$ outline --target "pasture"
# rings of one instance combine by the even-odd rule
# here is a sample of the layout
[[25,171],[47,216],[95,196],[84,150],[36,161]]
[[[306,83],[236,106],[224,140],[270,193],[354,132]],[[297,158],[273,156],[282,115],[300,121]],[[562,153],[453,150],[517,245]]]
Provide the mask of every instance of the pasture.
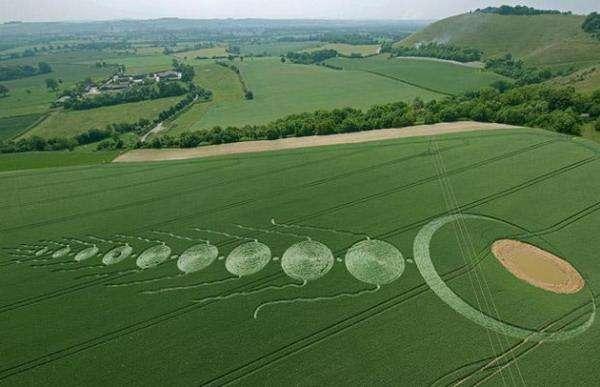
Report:
[[55,137],[72,137],[93,128],[104,129],[108,124],[119,123],[133,123],[142,118],[152,120],[156,118],[160,112],[179,102],[184,97],[170,97],[166,98],[109,106],[86,110],[67,110],[59,109],[54,111],[43,121],[24,134],[24,136],[29,136],[38,135],[46,138]]
[[0,118],[0,141],[13,139],[28,129],[32,125],[36,123],[43,116],[40,114],[30,114],[26,115],[10,117],[6,117]]
[[457,94],[467,91],[480,89],[488,86],[495,81],[501,80],[510,81],[509,79],[495,73],[462,65],[426,59],[400,58],[390,58],[386,54],[362,59],[335,58],[328,60],[327,63],[348,70],[363,71],[401,82],[405,82],[426,89],[446,94]]
[[72,87],[77,82],[89,77],[98,80],[108,77],[114,70],[114,68],[96,68],[93,63],[83,64],[51,63],[54,72],[25,78],[2,82],[10,91],[9,95],[0,99],[0,117],[9,117],[44,113],[50,108],[50,104],[58,98],[57,93],[51,91],[47,89],[45,81],[48,78],[52,78],[62,81],[60,85],[60,91]]
[[[366,385],[376,383],[395,385],[499,384],[568,385],[576,374],[578,384],[595,384],[597,375],[590,371],[600,343],[598,321],[592,321],[600,285],[598,195],[600,146],[591,142],[534,129],[509,129],[189,160],[176,162],[116,164],[3,173],[0,180],[1,258],[0,328],[5,332],[0,380],[9,385],[32,385],[42,380],[53,385],[118,384],[183,384],[204,385],[243,384]],[[555,294],[530,285],[510,274],[489,252],[492,242],[509,236],[536,245],[568,261],[585,278],[585,288],[573,295]],[[373,243],[367,258],[384,248],[395,261],[381,273],[357,264],[357,256]],[[255,86],[259,78],[252,63],[244,63],[243,71]],[[310,67],[286,66],[286,71],[324,71]],[[261,260],[243,261],[246,254]],[[309,266],[294,265],[306,258]],[[429,281],[437,274],[437,286]]]
[[221,57],[226,57],[230,54],[226,50],[227,47],[223,46],[215,46],[215,47],[179,52],[172,55],[181,60],[190,59],[194,59],[198,57],[204,58]]
[[[439,94],[373,74],[359,71],[339,71],[320,66],[299,65],[290,63],[281,63],[279,58],[247,58],[243,62],[235,61],[249,88],[254,94],[254,99],[250,101],[235,97],[227,91],[220,89],[218,83],[213,90],[216,96],[227,93],[233,97],[219,101],[215,97],[216,103],[205,106],[206,110],[194,114],[196,121],[192,123],[191,116],[187,116],[185,125],[175,122],[177,131],[201,129],[216,126],[242,126],[248,124],[264,123],[291,114],[317,110],[349,107],[366,108],[375,104],[393,102],[401,100],[409,101],[418,96],[426,100],[442,96]],[[208,76],[203,81],[203,72],[199,70],[196,81],[203,85],[209,81]],[[233,81],[230,77],[228,81],[220,84],[228,90],[233,90]]]
[[321,42],[313,41],[307,41],[303,42],[274,42],[252,43],[240,44],[240,54],[245,55],[254,55],[277,56],[285,55],[290,52],[300,51],[318,47],[323,44]]

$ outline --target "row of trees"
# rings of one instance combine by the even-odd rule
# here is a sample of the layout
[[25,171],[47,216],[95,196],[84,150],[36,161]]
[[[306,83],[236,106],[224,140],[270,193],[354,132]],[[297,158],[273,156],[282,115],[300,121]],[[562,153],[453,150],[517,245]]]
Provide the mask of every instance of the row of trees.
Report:
[[430,57],[448,60],[452,60],[462,62],[468,62],[479,61],[482,56],[482,51],[474,48],[464,48],[449,44],[444,44],[432,42],[427,44],[422,44],[412,47],[398,47],[392,48],[390,44],[382,48],[382,52],[390,52],[396,56],[405,56]]
[[192,85],[186,85],[180,82],[162,82],[147,84],[135,85],[121,92],[115,93],[105,93],[95,96],[82,96],[65,100],[62,104],[66,109],[81,110],[86,110],[105,106],[109,106],[127,103],[136,102],[183,95],[192,91]]
[[216,127],[210,130],[183,133],[177,137],[163,136],[137,146],[158,148],[167,147],[194,147],[207,144],[218,144],[250,140],[272,139],[352,132],[384,128],[409,126],[419,123],[430,124],[440,122],[450,122],[464,119],[488,122],[496,122],[542,128],[566,134],[579,134],[580,126],[587,120],[595,120],[593,125],[600,125],[600,90],[591,96],[578,95],[573,88],[555,88],[543,85],[534,85],[510,88],[500,82],[495,87],[465,94],[461,96],[449,97],[444,100],[426,102],[417,98],[410,104],[400,102],[374,106],[365,112],[352,108],[348,108],[291,115],[264,125],[249,125],[242,127]]
[[52,67],[48,63],[44,62],[39,62],[37,66],[26,65],[8,66],[0,66],[0,81],[4,81],[29,77],[42,74],[46,74],[52,72]]
[[[107,125],[104,129],[100,129],[94,128],[70,138],[55,137],[47,139],[39,136],[33,136],[15,141],[8,141],[0,143],[0,153],[10,153],[34,151],[47,151],[72,150],[77,146],[95,143],[103,140],[110,139],[109,143],[120,144],[124,146],[118,135],[131,132],[142,134],[152,122],[146,119],[141,119],[135,123],[120,123]],[[105,144],[98,146],[102,149],[109,149]],[[114,145],[111,149],[117,149]]]
[[548,10],[536,9],[532,7],[518,5],[514,6],[503,5],[499,7],[489,7],[482,9],[478,9],[474,12],[486,13],[490,13],[504,15],[530,15],[553,14],[571,14],[571,11],[564,12],[557,10]]
[[286,56],[291,62],[299,64],[304,64],[306,65],[311,64],[320,63],[328,59],[336,57],[339,55],[337,51],[332,49],[324,49],[320,50],[306,52],[289,52]]
[[555,77],[572,73],[573,69],[552,70],[547,68],[526,67],[523,61],[515,58],[510,53],[498,58],[490,58],[485,61],[485,68],[497,73],[517,80],[518,85],[522,85],[540,83]]
[[582,29],[586,32],[591,34],[600,40],[600,14],[596,12],[593,12],[587,16],[582,25]]

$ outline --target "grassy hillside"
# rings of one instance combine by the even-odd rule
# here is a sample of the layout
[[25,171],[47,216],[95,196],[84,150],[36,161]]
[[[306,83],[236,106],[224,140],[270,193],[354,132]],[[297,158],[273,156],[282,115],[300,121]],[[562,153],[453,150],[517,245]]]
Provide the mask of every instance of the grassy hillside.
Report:
[[585,68],[567,76],[559,77],[548,81],[548,83],[563,86],[571,86],[576,88],[576,90],[582,93],[590,93],[600,89],[600,65],[597,65]]
[[174,122],[175,132],[221,126],[241,126],[268,122],[286,115],[324,109],[340,108],[348,106],[362,108],[370,107],[374,104],[404,100],[411,100],[418,96],[426,100],[440,96],[439,94],[373,74],[360,71],[340,71],[318,66],[299,65],[290,63],[282,64],[278,58],[248,58],[242,62],[236,61],[248,86],[254,93],[254,100],[249,101],[237,96],[239,86],[234,86],[235,75],[218,75],[222,80],[214,82],[208,80],[211,74],[221,73],[214,70],[198,73],[198,82],[204,85],[202,74],[206,74],[207,85],[214,85],[215,102],[195,109],[183,115]]
[[[600,339],[598,322],[578,336],[559,343],[540,343],[508,336],[471,321],[433,293],[415,264],[415,236],[430,222],[451,213],[481,214],[508,222],[486,219],[470,220],[441,228],[428,245],[435,268],[451,290],[460,298],[503,323],[535,331],[555,332],[580,326],[590,315],[590,305],[600,290],[598,194],[599,145],[538,130],[518,129],[411,139],[162,163],[112,164],[7,173],[0,178],[0,282],[0,328],[5,356],[0,367],[0,381],[7,385],[88,385],[92,384],[179,385],[298,385],[448,385],[459,379],[466,385],[498,385],[522,378],[530,385],[571,385],[575,374],[579,385],[595,385],[600,371],[589,364],[597,355]],[[586,279],[586,287],[578,294],[558,295],[533,287],[509,274],[488,250],[492,241],[514,235],[567,259]],[[392,244],[405,258],[406,268],[397,279],[380,287],[358,280],[346,268],[346,251],[367,236]],[[216,259],[202,270],[182,275],[175,261],[189,246],[212,244],[224,258],[239,246],[255,239],[268,246],[272,256],[257,273],[239,278],[226,270],[225,261]],[[305,284],[284,274],[281,258],[289,247],[310,237],[332,251],[331,270]],[[101,262],[104,254],[127,243],[134,250],[125,259],[108,267]],[[163,264],[138,271],[136,260],[168,249]],[[73,257],[95,245],[98,251],[79,263]],[[271,218],[294,228],[273,225]]]
[[462,65],[425,59],[390,58],[386,55],[378,55],[378,56],[362,59],[333,58],[326,62],[330,64],[341,67],[345,70],[355,70],[369,72],[394,79],[400,82],[404,81],[426,89],[448,94],[456,94],[466,91],[479,89],[489,85],[495,81],[508,79],[494,73]]
[[600,62],[600,41],[593,38],[581,29],[581,25],[585,17],[577,15],[548,15],[522,16],[474,13],[455,16],[441,20],[412,35],[398,44],[411,46],[421,42],[431,42],[450,43],[461,46],[477,48],[483,50],[486,57],[494,56],[509,52],[533,65],[550,65],[555,66],[570,65],[583,66],[592,62]]

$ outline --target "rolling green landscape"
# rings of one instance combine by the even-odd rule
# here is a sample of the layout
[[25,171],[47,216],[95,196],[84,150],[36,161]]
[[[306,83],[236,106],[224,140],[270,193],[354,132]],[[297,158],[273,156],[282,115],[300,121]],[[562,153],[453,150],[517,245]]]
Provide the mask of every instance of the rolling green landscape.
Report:
[[[600,339],[598,316],[600,197],[600,14],[510,6],[471,8],[450,4],[462,13],[428,22],[446,8],[416,3],[401,11],[413,18],[425,6],[428,20],[393,19],[399,4],[387,3],[383,20],[344,20],[307,13],[305,19],[239,17],[244,6],[226,18],[210,18],[213,5],[224,16],[233,11],[221,4],[201,5],[204,19],[193,19],[198,5],[190,3],[180,19],[177,1],[135,8],[165,17],[144,20],[101,13],[114,5],[85,4],[99,20],[60,21],[49,11],[40,22],[0,19],[0,237],[1,384],[9,386],[165,385],[436,386],[595,386],[600,375],[595,366]],[[366,15],[378,6],[369,4],[348,10]],[[330,7],[328,3],[297,4],[293,9]]]
[[585,32],[580,28],[586,16],[578,15],[537,15],[531,16],[470,13],[447,18],[433,24],[397,44],[404,45],[411,45],[421,42],[435,42],[450,43],[462,46],[477,48],[483,51],[487,57],[496,56],[509,52],[533,65],[564,66],[573,65],[579,67],[597,63],[600,59],[600,42]]
[[[522,374],[527,381],[568,383],[570,372],[579,372],[582,383],[594,380],[579,356],[593,356],[599,340],[595,327],[568,341],[550,345],[539,345],[491,332],[455,312],[429,291],[414,263],[408,262],[404,273],[395,281],[380,288],[354,279],[342,262],[348,248],[367,236],[395,245],[407,260],[412,258],[416,233],[430,221],[450,213],[479,214],[509,223],[470,219],[465,225],[474,243],[462,259],[452,226],[444,227],[432,241],[431,252],[437,270],[457,294],[474,304],[478,294],[496,307],[482,312],[517,326],[556,332],[580,325],[592,312],[598,273],[596,253],[598,145],[536,130],[519,129],[319,148],[192,161],[51,169],[44,171],[6,174],[2,180],[3,245],[2,276],[8,287],[2,294],[3,331],[14,332],[3,339],[10,356],[0,371],[0,379],[11,384],[29,384],[42,377],[49,383],[82,384],[108,382],[162,383],[175,379],[184,384],[254,384],[267,375],[272,383],[281,384],[308,378],[314,383],[364,383],[373,378],[429,384],[466,378],[471,383],[486,380],[499,383]],[[309,237],[324,244],[339,258],[329,273],[304,285],[284,274],[278,261],[269,262],[260,272],[240,278],[230,276],[219,259],[204,270],[181,276],[173,259],[189,247],[208,239],[226,257],[235,247],[255,238],[270,247],[273,257],[281,257],[288,247]],[[525,233],[526,240],[564,256],[587,277],[586,291],[572,296],[553,295],[526,284],[506,273],[490,254],[476,255],[495,239]],[[171,249],[172,258],[154,268],[138,270],[132,257],[112,266],[102,265],[102,254],[127,243],[136,255],[162,242]],[[100,253],[82,262],[73,261],[73,255],[96,245]],[[487,286],[472,293],[468,275],[485,275]],[[561,360],[547,373],[536,373],[540,365],[554,361],[559,344]],[[354,371],[343,373],[321,367],[324,361],[334,361],[337,367]],[[452,190],[453,201],[446,203],[441,185]],[[33,316],[48,316],[41,330]],[[66,382],[65,376],[74,365],[79,371]],[[495,356],[500,367],[483,367]],[[410,352],[403,349],[417,336]],[[362,356],[340,356],[358,350]],[[288,226],[273,226],[271,219]],[[389,368],[390,357],[398,366]]]
[[[216,100],[208,107],[199,107],[197,117],[191,118],[192,111],[182,118],[193,122],[192,126],[182,125],[175,121],[176,129],[189,130],[208,128],[218,125],[223,126],[265,123],[288,114],[299,113],[321,109],[341,108],[348,106],[363,108],[388,101],[405,100],[409,101],[417,97],[432,99],[439,95],[433,92],[365,72],[340,71],[323,67],[299,65],[282,62],[275,58],[254,58],[238,63],[242,76],[255,95],[254,99],[250,101],[240,98],[231,98],[232,81],[228,82],[223,81],[214,89],[216,94],[227,93],[231,97],[220,100]],[[203,85],[201,75],[198,82]]]

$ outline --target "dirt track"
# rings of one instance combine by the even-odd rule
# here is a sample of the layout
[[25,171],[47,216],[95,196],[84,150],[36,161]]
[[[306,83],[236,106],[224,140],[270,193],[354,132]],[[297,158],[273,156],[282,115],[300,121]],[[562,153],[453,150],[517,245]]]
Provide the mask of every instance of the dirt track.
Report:
[[251,141],[184,149],[140,149],[127,152],[117,157],[113,162],[139,162],[173,160],[177,160],[234,154],[282,150],[341,144],[359,143],[392,139],[423,136],[427,136],[483,130],[510,129],[517,127],[508,125],[491,123],[483,123],[468,121],[462,122],[444,123],[429,125],[424,125],[395,129],[386,129],[321,136],[297,137],[274,140]]

